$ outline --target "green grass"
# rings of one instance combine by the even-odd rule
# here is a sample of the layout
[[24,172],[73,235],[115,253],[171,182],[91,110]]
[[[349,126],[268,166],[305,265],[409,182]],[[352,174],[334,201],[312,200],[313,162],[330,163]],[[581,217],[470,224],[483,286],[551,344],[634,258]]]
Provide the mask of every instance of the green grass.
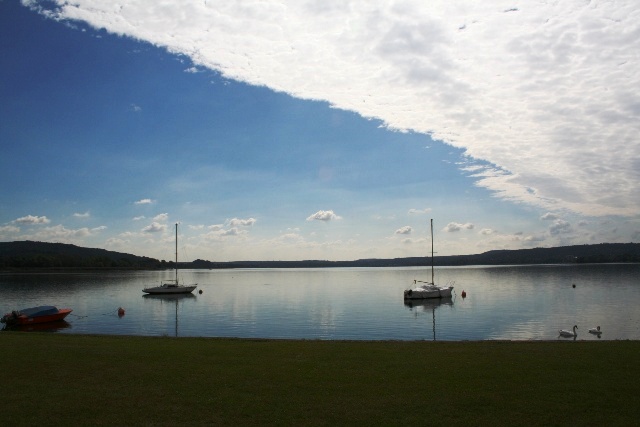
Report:
[[640,417],[640,341],[579,342],[387,342],[256,340],[193,338],[88,336],[39,333],[5,332],[0,334],[0,383],[3,393],[0,403],[0,425],[314,425],[510,425],[565,425],[588,426],[636,425]]

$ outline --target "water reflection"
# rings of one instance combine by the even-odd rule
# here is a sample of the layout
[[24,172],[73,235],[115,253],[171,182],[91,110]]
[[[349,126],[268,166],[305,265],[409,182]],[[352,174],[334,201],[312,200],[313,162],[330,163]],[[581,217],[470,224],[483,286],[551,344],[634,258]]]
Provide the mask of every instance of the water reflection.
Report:
[[161,307],[164,304],[170,304],[175,306],[175,337],[179,337],[179,327],[178,308],[181,301],[184,305],[184,301],[189,300],[195,300],[196,296],[190,293],[186,294],[147,294],[143,295],[143,300],[153,300],[158,301]]
[[26,325],[11,325],[13,326],[6,325],[1,329],[4,331],[9,331],[40,332],[57,332],[69,328],[71,328],[71,324],[64,320],[58,320],[58,321],[43,323],[38,323]]
[[409,308],[409,310],[413,312],[415,317],[417,317],[419,310],[423,312],[431,312],[432,318],[432,331],[433,333],[432,340],[436,342],[436,317],[435,315],[436,309],[442,306],[447,306],[452,307],[454,303],[452,297],[448,297],[444,298],[431,299],[415,300],[404,300],[404,305]]
[[[640,339],[640,264],[600,265],[459,267],[435,268],[438,282],[456,281],[467,293],[466,298],[455,297],[451,300],[424,300],[405,305],[402,297],[406,284],[431,270],[422,268],[360,268],[235,270],[182,270],[185,281],[198,282],[203,294],[183,296],[142,296],[141,289],[151,283],[172,277],[173,271],[146,271],[64,272],[49,274],[33,274],[0,272],[0,313],[23,307],[51,305],[73,308],[74,312],[66,319],[71,327],[57,329],[60,333],[260,338],[397,340],[556,340],[560,329],[577,324],[580,328],[577,340],[603,340]],[[604,332],[601,336],[589,333],[588,329],[600,324]],[[120,307],[126,309],[126,316],[119,317],[116,311]]]

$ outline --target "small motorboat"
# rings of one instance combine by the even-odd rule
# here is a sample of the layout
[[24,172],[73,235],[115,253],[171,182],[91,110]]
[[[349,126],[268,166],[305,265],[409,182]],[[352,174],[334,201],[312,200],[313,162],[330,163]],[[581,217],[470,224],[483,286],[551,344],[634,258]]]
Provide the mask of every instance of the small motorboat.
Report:
[[6,313],[0,320],[0,322],[4,323],[9,326],[20,325],[27,325],[39,323],[53,322],[62,320],[73,311],[68,308],[59,309],[54,306],[39,306],[20,310],[19,310],[15,310],[9,313]]

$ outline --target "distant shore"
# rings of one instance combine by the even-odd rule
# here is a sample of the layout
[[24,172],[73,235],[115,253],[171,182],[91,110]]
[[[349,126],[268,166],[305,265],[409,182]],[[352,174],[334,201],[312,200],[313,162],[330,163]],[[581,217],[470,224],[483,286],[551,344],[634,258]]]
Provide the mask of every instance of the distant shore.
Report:
[[[172,269],[176,266],[173,261],[167,261],[99,249],[85,248],[67,244],[24,241],[17,242],[0,242],[0,270],[86,269],[141,270]],[[432,261],[435,266],[510,265],[560,264],[615,263],[640,263],[640,243],[604,243],[589,245],[579,245],[551,248],[539,248],[515,250],[496,250],[474,255],[436,256]],[[191,262],[179,262],[180,269],[230,269],[253,268],[294,268],[395,267],[425,267],[431,265],[432,259],[424,256],[387,259],[362,259],[350,261],[311,260],[295,261],[236,261],[222,262],[197,259]]]

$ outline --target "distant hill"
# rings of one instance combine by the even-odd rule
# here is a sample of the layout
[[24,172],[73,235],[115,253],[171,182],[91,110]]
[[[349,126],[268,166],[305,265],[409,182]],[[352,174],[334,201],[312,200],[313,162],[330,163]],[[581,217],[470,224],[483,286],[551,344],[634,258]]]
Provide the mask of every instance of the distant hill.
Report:
[[[496,250],[474,255],[434,256],[434,265],[441,266],[486,265],[548,264],[585,263],[627,263],[640,262],[640,244],[635,243],[615,244],[578,245],[552,248],[539,248],[515,250]],[[363,259],[351,261],[326,261],[318,260],[296,261],[239,261],[223,263],[197,260],[190,264],[188,268],[311,268],[334,267],[392,267],[425,266],[431,265],[431,258],[425,257],[396,258],[392,259]]]
[[548,248],[538,248],[515,250],[495,250],[476,255],[470,255],[447,257],[435,257],[433,261],[438,262],[439,258],[443,265],[501,265],[524,264],[550,264],[573,263],[617,263],[640,262],[640,243],[604,243],[589,245],[578,245]]
[[162,263],[156,259],[100,249],[86,248],[70,244],[27,241],[17,241],[15,242],[0,242],[0,268],[28,269],[35,268],[104,268],[137,269],[153,269],[162,267]]
[[[84,248],[69,244],[25,241],[0,242],[0,269],[66,268],[162,269],[174,267],[175,263],[100,249]],[[434,265],[441,266],[540,264],[593,263],[640,263],[640,243],[608,244],[579,245],[550,248],[539,248],[515,250],[495,250],[476,255],[438,256],[434,257]],[[313,268],[336,267],[392,267],[427,266],[431,264],[431,259],[426,256],[388,259],[363,259],[351,261],[329,261],[317,260],[295,261],[244,261],[218,262],[202,260],[180,263],[180,268],[205,269],[260,268]]]

